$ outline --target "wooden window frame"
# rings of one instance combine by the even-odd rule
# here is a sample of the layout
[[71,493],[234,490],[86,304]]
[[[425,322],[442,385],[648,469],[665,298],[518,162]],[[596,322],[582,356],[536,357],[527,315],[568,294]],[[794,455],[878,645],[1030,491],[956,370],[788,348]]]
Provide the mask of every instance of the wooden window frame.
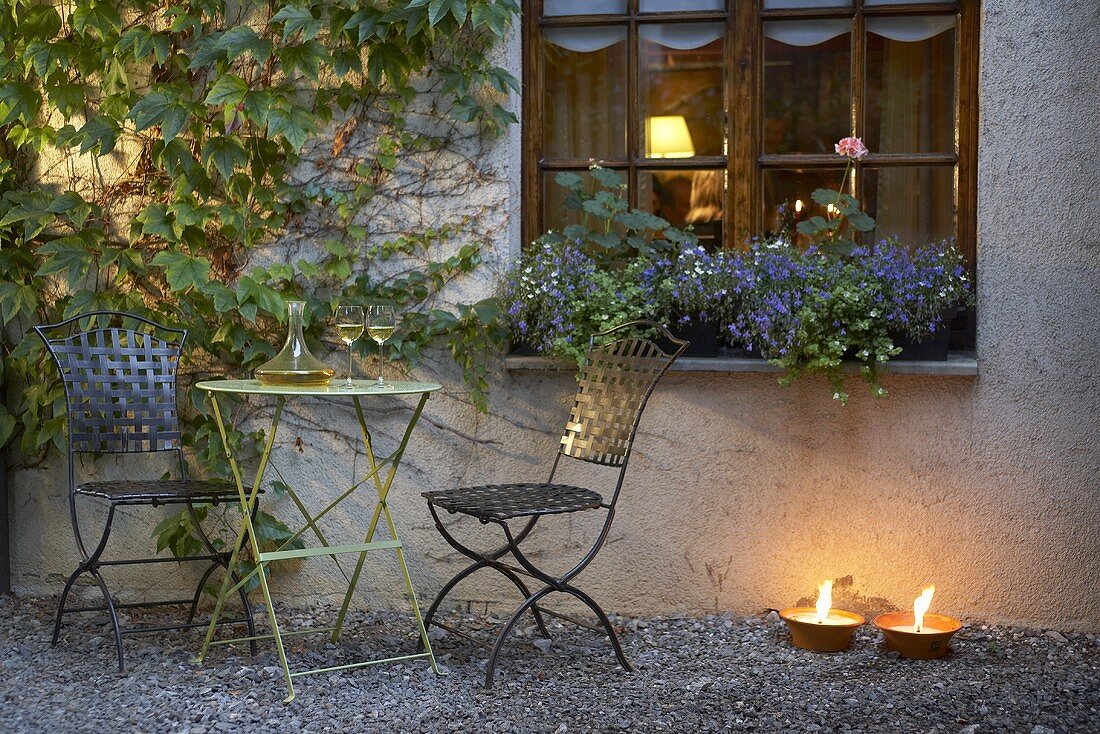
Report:
[[[925,164],[954,165],[955,234],[973,279],[976,273],[977,127],[980,0],[866,6],[864,0],[854,0],[850,7],[763,10],[763,0],[728,0],[727,11],[678,11],[670,13],[640,13],[638,0],[627,0],[626,14],[541,17],[541,0],[523,0],[522,180],[521,229],[524,243],[531,242],[542,233],[542,175],[547,171],[586,168],[588,159],[547,161],[542,159],[542,28],[614,24],[627,26],[627,161],[607,162],[607,167],[624,171],[629,177],[630,206],[637,206],[637,172],[646,170],[725,168],[727,177],[724,237],[726,247],[763,230],[763,172],[775,168],[836,168],[837,156],[830,154],[763,154],[762,140],[764,21],[853,18],[851,76],[851,126],[858,136],[864,135],[865,35],[864,20],[872,17],[958,13],[956,32],[955,149],[952,153],[889,154],[871,153],[856,169],[856,196],[862,193],[865,167],[911,166]],[[647,159],[639,155],[638,22],[726,22],[725,51],[725,99],[728,157],[698,157],[679,159]]]

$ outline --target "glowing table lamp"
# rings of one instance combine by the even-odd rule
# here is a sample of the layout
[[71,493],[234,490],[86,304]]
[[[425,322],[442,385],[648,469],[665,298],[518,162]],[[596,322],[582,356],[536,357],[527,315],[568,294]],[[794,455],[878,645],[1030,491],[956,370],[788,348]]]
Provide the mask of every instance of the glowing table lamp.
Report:
[[647,156],[651,158],[687,158],[695,155],[694,147],[685,118],[679,114],[672,116],[658,116],[648,117],[646,121],[646,132]]

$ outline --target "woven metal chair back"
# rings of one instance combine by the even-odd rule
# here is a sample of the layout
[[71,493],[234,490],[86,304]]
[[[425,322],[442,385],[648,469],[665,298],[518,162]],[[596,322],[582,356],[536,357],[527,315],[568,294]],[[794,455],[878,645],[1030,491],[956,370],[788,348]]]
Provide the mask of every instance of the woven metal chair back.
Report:
[[[186,330],[167,327],[131,314],[116,312],[94,312],[51,325],[36,326],[35,330],[45,343],[59,370],[63,381],[67,405],[70,452],[116,453],[178,450],[182,444],[176,394],[177,372]],[[72,331],[85,319],[96,325],[84,330]]]
[[578,381],[578,390],[561,442],[560,453],[581,460],[607,466],[623,466],[628,459],[638,423],[647,402],[658,380],[687,346],[687,342],[675,338],[662,327],[652,322],[631,322],[593,336],[593,340],[623,332],[630,334],[639,329],[656,330],[667,340],[678,348],[668,353],[651,339],[637,336],[624,336],[598,347],[590,347]]

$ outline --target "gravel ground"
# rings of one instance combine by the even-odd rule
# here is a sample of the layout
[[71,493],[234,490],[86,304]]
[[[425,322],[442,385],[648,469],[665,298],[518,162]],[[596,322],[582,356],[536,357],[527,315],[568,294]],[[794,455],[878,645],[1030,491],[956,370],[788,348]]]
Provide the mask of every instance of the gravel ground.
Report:
[[[269,645],[251,659],[245,645],[216,647],[203,667],[190,662],[202,640],[199,631],[128,637],[128,675],[119,675],[114,668],[113,638],[91,614],[67,628],[57,648],[48,645],[52,600],[0,599],[0,732],[192,732],[546,732],[625,731],[650,732],[771,731],[796,732],[1100,732],[1100,636],[970,624],[956,636],[952,652],[940,661],[907,661],[883,649],[869,624],[858,633],[849,653],[817,655],[793,648],[776,617],[619,618],[626,653],[638,669],[630,675],[616,666],[607,640],[579,627],[552,625],[553,641],[546,651],[529,636],[514,639],[500,658],[495,689],[486,693],[480,686],[486,652],[466,640],[434,630],[436,653],[449,674],[437,678],[423,661],[296,678],[297,699],[287,706],[275,655]],[[326,644],[324,637],[293,637],[292,664],[341,664],[361,654],[395,654],[412,649],[411,618],[399,614],[370,612],[350,614],[348,632],[339,645]],[[487,633],[496,620],[466,616],[448,621]],[[301,613],[287,616],[288,627],[303,625],[310,617]]]

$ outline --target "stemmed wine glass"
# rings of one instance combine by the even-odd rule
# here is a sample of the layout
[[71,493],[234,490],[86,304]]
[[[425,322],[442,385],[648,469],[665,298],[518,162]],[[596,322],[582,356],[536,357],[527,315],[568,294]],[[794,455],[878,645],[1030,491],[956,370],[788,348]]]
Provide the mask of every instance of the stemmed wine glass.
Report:
[[369,337],[378,343],[380,358],[380,372],[377,382],[371,385],[372,390],[394,389],[393,385],[386,383],[384,379],[384,367],[385,361],[383,344],[392,336],[396,326],[396,319],[394,307],[389,305],[372,305],[367,308],[366,323],[366,330]]
[[354,384],[352,380],[352,345],[362,334],[364,330],[364,311],[361,306],[339,305],[336,310],[334,319],[337,333],[340,339],[348,345],[348,368],[347,377],[341,389],[354,389]]

